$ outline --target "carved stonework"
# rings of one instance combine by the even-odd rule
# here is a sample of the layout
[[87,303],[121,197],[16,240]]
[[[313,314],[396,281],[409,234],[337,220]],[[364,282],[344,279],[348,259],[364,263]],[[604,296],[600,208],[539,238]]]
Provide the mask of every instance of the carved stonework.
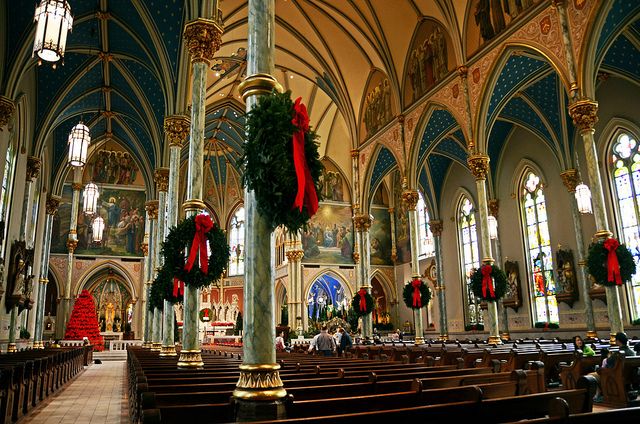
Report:
[[73,183],[72,185],[72,189],[75,191],[82,191],[84,187],[82,183]]
[[40,158],[32,156],[28,156],[27,160],[26,179],[27,182],[31,182],[36,179],[37,179],[40,173],[42,162]]
[[188,22],[185,27],[184,35],[191,58],[192,63],[199,62],[204,62],[208,64],[212,59],[221,46],[223,29],[214,21],[201,18]]
[[353,217],[354,225],[356,229],[356,231],[368,231],[368,230],[371,226],[372,221],[372,217],[369,215],[363,214],[359,214],[361,215],[356,215]]
[[59,206],[62,199],[60,196],[53,195],[49,195],[47,199],[46,204],[46,213],[49,215],[55,215],[57,212]]
[[165,117],[164,122],[164,130],[169,140],[170,146],[176,146],[181,147],[186,141],[189,135],[190,129],[190,118],[183,115],[174,115]]
[[148,256],[149,248],[148,243],[142,243],[141,245],[141,249],[145,257]]
[[299,261],[303,258],[304,254],[304,250],[291,250],[286,252],[286,256],[290,262]]
[[351,157],[353,158],[357,158],[359,155],[359,150],[357,149],[353,149],[349,152],[351,153]]
[[69,251],[69,253],[74,253],[75,249],[76,249],[78,244],[78,240],[72,239],[71,238],[67,240],[66,244]]
[[443,227],[443,222],[440,220],[430,220],[428,224],[429,224],[429,228],[434,237],[439,237],[442,235]]
[[286,392],[283,388],[283,384],[279,374],[280,365],[274,364],[245,365],[240,365],[240,376],[233,394],[234,397],[254,400],[269,400],[278,399],[286,396]]
[[15,106],[13,101],[6,97],[0,95],[0,131],[2,131],[2,128],[7,125],[10,121],[15,111]]
[[560,175],[562,179],[564,185],[566,186],[569,193],[575,193],[577,185],[580,183],[578,171],[575,169],[570,169],[563,171]]
[[402,192],[401,197],[403,202],[407,207],[408,211],[412,211],[416,210],[417,204],[419,200],[419,195],[418,191],[414,190],[406,190]]
[[169,179],[169,168],[157,168],[154,173],[154,180],[156,184],[156,189],[160,192],[164,192],[168,191]]
[[595,125],[598,121],[597,113],[598,109],[598,103],[588,99],[581,99],[569,106],[569,113],[573,120],[575,126],[582,132],[592,131]]
[[355,264],[358,264],[360,260],[360,254],[358,252],[354,252],[352,255],[352,257],[354,261]]
[[488,203],[488,207],[489,215],[494,216],[492,217],[498,218],[499,214],[499,199],[489,199]]
[[157,200],[150,200],[145,203],[145,209],[150,220],[154,220],[158,218],[158,213],[159,201]]
[[489,167],[489,157],[481,154],[477,154],[468,157],[467,162],[469,166],[471,172],[477,180],[482,180],[486,179]]

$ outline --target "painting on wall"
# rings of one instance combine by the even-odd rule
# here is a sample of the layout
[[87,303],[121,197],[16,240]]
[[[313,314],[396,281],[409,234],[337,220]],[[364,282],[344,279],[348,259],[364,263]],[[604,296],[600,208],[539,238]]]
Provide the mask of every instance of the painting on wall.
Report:
[[370,261],[371,265],[394,265],[391,256],[391,229],[389,212],[387,208],[371,207],[371,213],[374,218],[370,230]]
[[512,261],[506,260],[504,266],[504,270],[507,277],[508,284],[507,291],[503,299],[503,306],[512,308],[516,312],[522,304],[522,295],[518,261]]
[[342,264],[353,263],[353,245],[354,241],[352,224],[351,207],[347,205],[339,205],[320,203],[319,209],[310,221],[307,230],[303,233],[302,242],[304,252],[303,263],[315,263]]
[[[93,242],[92,223],[92,217],[85,214],[79,209],[77,221],[77,230],[78,244],[75,251],[77,255],[103,256],[130,256],[139,257],[143,256],[141,245],[144,237],[145,213],[145,206],[146,195],[145,191],[117,188],[102,188],[98,202],[98,213],[104,220],[105,227],[103,233],[102,241],[98,243]],[[69,233],[71,211],[72,191],[70,185],[65,185],[63,189],[61,206],[54,218],[51,253],[68,253],[66,243]]]
[[557,286],[556,297],[559,302],[564,302],[571,306],[578,298],[578,291],[576,275],[574,271],[574,260],[572,250],[558,249],[556,252],[556,264]]
[[85,180],[100,183],[124,185],[144,185],[144,180],[136,163],[130,153],[116,148],[117,149],[102,149],[92,154],[85,169]]
[[401,196],[402,192],[401,176],[399,171],[395,170],[393,176],[393,182],[394,204],[396,205],[394,209],[395,217],[396,240],[397,258],[396,263],[407,263],[411,261],[411,253],[408,214],[408,210],[406,205],[402,200]]
[[409,51],[409,61],[407,65],[407,81],[405,85],[405,97],[407,105],[413,103],[444,78],[455,64],[455,58],[450,38],[444,27],[432,20],[428,19],[422,22],[416,33],[412,46]]
[[324,167],[321,174],[320,178],[321,192],[322,200],[326,201],[343,202],[350,202],[349,188],[343,175],[337,167],[330,160],[323,160],[322,163]]
[[389,80],[385,75],[378,71],[375,71],[370,78],[363,106],[362,121],[364,128],[365,139],[371,136],[390,121],[395,116],[392,98],[392,92]]

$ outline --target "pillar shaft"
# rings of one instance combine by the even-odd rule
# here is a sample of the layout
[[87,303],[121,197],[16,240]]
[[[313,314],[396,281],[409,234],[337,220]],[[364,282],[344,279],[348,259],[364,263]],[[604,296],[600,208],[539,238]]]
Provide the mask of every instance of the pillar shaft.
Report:
[[[420,244],[419,235],[419,225],[417,207],[419,196],[418,192],[414,190],[407,190],[402,193],[402,200],[407,206],[410,231],[411,263],[411,279],[420,278],[419,261]],[[415,344],[418,345],[424,344],[424,335],[423,312],[422,308],[418,309],[412,309],[414,317],[415,335]]]
[[436,270],[435,295],[437,299],[439,310],[439,338],[444,341],[448,340],[448,327],[445,290],[446,290],[445,283],[443,276],[443,263],[442,242],[441,238],[443,227],[442,221],[438,220],[431,220],[429,223],[429,227],[434,238],[434,247],[436,259]]
[[[356,264],[356,271],[359,276],[358,279],[359,289],[364,289],[371,295],[370,275],[369,277],[370,265],[370,235],[369,231],[372,221],[372,216],[367,214],[360,214],[353,217],[357,238],[356,249],[358,253],[358,261]],[[371,337],[373,334],[372,312],[361,317],[362,323],[361,333],[362,337]]]
[[158,213],[158,200],[150,200],[145,205],[146,212],[147,230],[149,235],[148,242],[148,248],[145,259],[145,290],[147,302],[144,306],[145,321],[144,330],[144,341],[143,346],[146,348],[152,348],[153,338],[153,311],[148,302],[150,295],[150,288],[153,277],[155,264],[155,241],[157,236],[155,226]]
[[73,276],[74,260],[74,251],[78,244],[77,231],[77,221],[80,199],[80,192],[82,188],[82,183],[74,183],[72,186],[73,190],[69,237],[67,241],[68,253],[67,272],[62,303],[62,315],[57,320],[62,323],[58,327],[59,331],[58,338],[63,338],[65,334],[66,328],[71,312],[71,289]]

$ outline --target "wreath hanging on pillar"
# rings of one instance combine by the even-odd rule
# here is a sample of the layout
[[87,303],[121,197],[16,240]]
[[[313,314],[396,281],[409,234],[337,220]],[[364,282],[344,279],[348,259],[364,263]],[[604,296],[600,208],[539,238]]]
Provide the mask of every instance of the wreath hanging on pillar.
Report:
[[627,247],[614,238],[610,238],[605,240],[599,240],[589,246],[587,261],[588,271],[598,284],[606,286],[619,286],[631,280],[636,271],[636,265],[633,256]]
[[168,271],[166,267],[161,267],[159,270],[157,275],[153,282],[153,285],[159,285],[160,289],[160,294],[162,297],[162,301],[166,300],[173,304],[178,303],[183,301],[183,293],[180,293],[180,291],[175,289],[174,286],[173,275]]
[[230,255],[225,233],[205,214],[200,214],[185,219],[176,226],[171,229],[162,246],[161,254],[164,258],[164,268],[172,276],[172,295],[179,298],[184,292],[184,284],[197,288],[207,287],[220,278],[228,264]]
[[212,309],[208,308],[204,308],[199,311],[199,318],[201,322],[210,322],[213,315],[213,313]]
[[500,268],[495,265],[484,264],[479,268],[474,270],[471,276],[471,289],[475,296],[483,300],[492,301],[501,299],[507,293],[508,282],[506,274]]
[[427,285],[420,278],[416,278],[406,283],[403,290],[403,298],[406,306],[411,309],[420,309],[425,306],[430,302],[432,296],[431,291]]
[[351,306],[358,317],[363,316],[369,314],[373,311],[375,302],[371,294],[367,292],[365,288],[361,288],[352,299]]
[[246,127],[247,133],[247,140],[244,146],[244,154],[239,158],[238,163],[242,171],[243,186],[254,192],[258,211],[266,219],[271,230],[283,224],[292,234],[307,226],[309,219],[317,212],[321,185],[319,180],[323,169],[318,152],[317,135],[310,127],[306,107],[299,98],[293,103],[290,91],[279,93],[274,90],[271,94],[260,97],[257,103],[247,115]]
[[161,284],[156,284],[158,283],[153,282],[150,287],[148,303],[148,307],[149,311],[153,312],[155,308],[163,310],[163,297]]

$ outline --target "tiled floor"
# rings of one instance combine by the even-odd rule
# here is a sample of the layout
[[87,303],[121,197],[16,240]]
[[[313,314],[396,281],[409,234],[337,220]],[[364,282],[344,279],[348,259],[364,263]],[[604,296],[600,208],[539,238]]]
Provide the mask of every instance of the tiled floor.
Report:
[[129,423],[127,400],[126,380],[125,369],[126,363],[122,361],[106,361],[101,364],[94,364],[90,366],[61,391],[41,404],[24,419],[23,423],[42,424],[91,424],[95,423],[110,424]]

